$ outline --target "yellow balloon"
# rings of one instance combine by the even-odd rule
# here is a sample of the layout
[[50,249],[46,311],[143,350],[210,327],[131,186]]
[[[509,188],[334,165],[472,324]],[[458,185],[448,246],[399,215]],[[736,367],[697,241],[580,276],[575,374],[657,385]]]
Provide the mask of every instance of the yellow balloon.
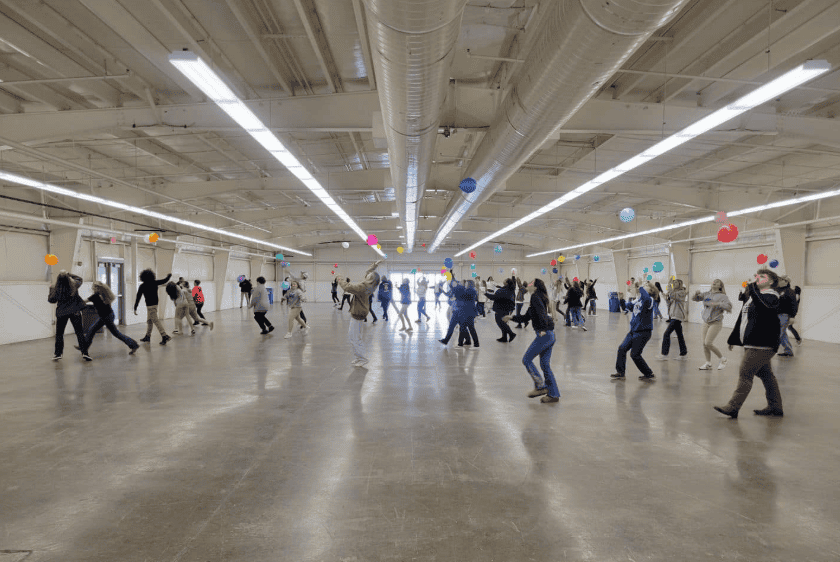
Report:
[[561,256],[558,257],[557,260],[559,263],[563,263],[565,261],[565,257],[561,255]]
[[447,281],[451,281],[452,279],[452,275],[451,273],[447,271],[445,274],[445,277]]
[[377,244],[376,248],[381,250],[381,244]]
[[397,248],[397,252],[400,254],[401,254],[405,251],[403,247],[401,246]]

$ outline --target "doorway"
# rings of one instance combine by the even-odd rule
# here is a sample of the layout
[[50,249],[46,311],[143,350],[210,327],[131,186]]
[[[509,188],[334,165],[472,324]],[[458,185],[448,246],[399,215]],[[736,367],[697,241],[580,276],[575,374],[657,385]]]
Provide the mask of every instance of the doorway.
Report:
[[125,325],[124,287],[123,270],[124,263],[110,260],[100,260],[98,264],[97,279],[102,283],[107,285],[117,297],[112,305],[117,325]]

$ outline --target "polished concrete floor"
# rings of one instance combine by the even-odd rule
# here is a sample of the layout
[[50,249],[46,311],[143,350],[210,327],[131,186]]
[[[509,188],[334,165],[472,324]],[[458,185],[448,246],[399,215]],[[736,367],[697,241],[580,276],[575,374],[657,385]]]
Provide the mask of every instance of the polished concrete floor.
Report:
[[[611,382],[616,347],[627,331],[628,317],[605,313],[589,319],[589,333],[559,327],[552,363],[563,396],[557,405],[525,398],[531,384],[520,360],[534,333],[523,329],[513,344],[497,344],[498,330],[490,318],[478,322],[481,349],[439,345],[446,317],[441,311],[409,335],[398,333],[394,321],[369,326],[370,368],[351,368],[346,335],[349,316],[325,304],[306,304],[312,333],[284,340],[282,328],[264,338],[249,315],[238,309],[207,315],[217,326],[159,347],[157,335],[133,357],[111,335],[97,337],[89,364],[68,351],[60,362],[51,362],[52,341],[44,340],[0,347],[0,562],[35,561],[392,561],[647,560],[840,561],[840,346],[806,341],[793,358],[772,360],[784,397],[786,418],[753,417],[751,409],[765,406],[759,382],[736,421],[713,412],[712,404],[723,404],[734,388],[740,351],[735,350],[726,370],[700,372],[699,325],[687,325],[691,361],[653,362],[665,324],[659,323],[647,352],[657,381],[643,384],[631,363],[626,382]],[[278,327],[285,326],[284,310],[277,304],[268,316]],[[140,338],[145,326],[131,326],[127,334]]]

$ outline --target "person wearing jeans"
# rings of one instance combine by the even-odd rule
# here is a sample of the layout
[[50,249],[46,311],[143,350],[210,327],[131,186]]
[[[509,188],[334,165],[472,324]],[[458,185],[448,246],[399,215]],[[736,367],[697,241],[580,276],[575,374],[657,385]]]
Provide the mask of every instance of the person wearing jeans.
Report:
[[139,347],[139,345],[136,341],[120,332],[114,324],[115,314],[110,304],[117,298],[108,286],[96,280],[92,285],[93,294],[87,300],[93,304],[99,316],[99,320],[90,327],[86,334],[86,348],[89,349],[97,332],[103,327],[107,327],[112,335],[127,345],[130,350],[129,354],[134,354]]
[[[554,323],[549,311],[550,303],[547,290],[543,281],[538,278],[527,286],[527,291],[530,295],[529,307],[526,314],[534,329],[536,337],[524,354],[522,362],[534,382],[534,389],[528,393],[528,397],[542,396],[541,403],[547,403],[558,402],[560,397],[559,389],[550,366],[551,353],[555,342]],[[504,320],[524,321],[523,317],[518,315],[503,317]],[[540,374],[533,362],[538,355],[540,359],[540,365],[544,374]]]
[[665,299],[668,306],[669,316],[669,324],[662,337],[661,354],[654,356],[659,360],[667,360],[670,349],[671,341],[670,337],[672,333],[676,333],[680,351],[678,359],[682,359],[688,353],[682,329],[682,322],[687,319],[687,291],[681,279],[674,279],[668,286],[669,290],[665,295]]
[[614,379],[624,379],[626,370],[626,356],[629,350],[631,358],[642,374],[638,379],[649,381],[655,378],[652,371],[642,356],[643,349],[651,338],[652,330],[653,299],[657,294],[657,288],[648,281],[645,285],[639,287],[639,297],[634,301],[630,326],[630,331],[618,348],[615,373],[610,376]]
[[362,367],[368,362],[365,335],[365,327],[364,320],[369,312],[370,301],[368,297],[374,293],[381,279],[375,270],[381,262],[377,261],[366,271],[363,281],[356,283],[350,283],[339,278],[338,282],[345,294],[352,294],[354,297],[350,305],[351,318],[348,333],[348,341],[353,351],[354,359],[350,364],[355,367]]
[[754,282],[748,283],[744,295],[744,304],[728,341],[730,350],[736,345],[744,348],[744,355],[740,366],[738,384],[729,402],[724,407],[714,406],[715,410],[732,418],[737,418],[740,409],[751,391],[754,377],[758,377],[763,383],[768,404],[764,409],[754,410],[755,415],[770,416],[783,416],[782,400],[778,384],[771,367],[771,360],[779,347],[780,327],[778,310],[779,304],[779,295],[774,289],[778,283],[778,277],[772,270],[762,268],[756,273]]
[[720,360],[718,369],[722,370],[727,364],[727,360],[713,343],[722,328],[723,313],[732,311],[732,305],[726,294],[723,282],[719,279],[714,279],[710,291],[703,293],[697,291],[693,297],[693,301],[703,302],[702,321],[702,337],[704,353],[706,361],[699,369],[708,370],[712,369],[711,356],[713,352]]
[[391,306],[392,294],[392,285],[385,275],[382,275],[378,291],[378,299],[381,305],[383,313],[382,316],[385,321],[389,321],[388,314],[388,310]]
[[167,283],[173,274],[169,273],[163,280],[156,280],[154,272],[150,269],[146,269],[139,274],[141,284],[137,291],[137,295],[134,307],[134,314],[137,315],[137,308],[140,302],[141,298],[144,298],[147,310],[147,328],[145,336],[139,341],[148,343],[150,340],[153,326],[157,328],[162,338],[161,345],[165,345],[172,338],[166,332],[162,321],[158,318],[157,309],[159,304],[158,291],[158,287]]
[[778,311],[780,326],[780,344],[783,349],[783,353],[779,353],[779,357],[793,357],[793,351],[787,333],[795,313],[796,301],[797,295],[790,286],[790,279],[786,276],[780,276],[778,283],[778,291],[780,295]]
[[83,281],[82,278],[62,270],[58,275],[55,285],[49,288],[48,302],[56,305],[56,325],[54,355],[53,360],[56,361],[62,358],[64,345],[64,334],[68,320],[71,323],[76,334],[80,350],[84,359],[88,361],[92,361],[87,350],[88,344],[83,329],[80,312],[86,305],[77,292]]
[[427,322],[430,318],[426,312],[426,293],[428,289],[428,281],[424,276],[421,279],[417,281],[415,290],[418,297],[417,309],[418,315],[417,323],[421,322],[423,316],[425,316]]
[[468,280],[461,284],[453,279],[451,285],[451,290],[455,296],[456,302],[446,335],[443,339],[439,340],[440,343],[447,345],[454,332],[455,325],[459,325],[459,341],[458,346],[471,345],[475,347],[479,347],[479,342],[477,333],[474,324],[476,313],[475,302],[477,297],[473,280]]

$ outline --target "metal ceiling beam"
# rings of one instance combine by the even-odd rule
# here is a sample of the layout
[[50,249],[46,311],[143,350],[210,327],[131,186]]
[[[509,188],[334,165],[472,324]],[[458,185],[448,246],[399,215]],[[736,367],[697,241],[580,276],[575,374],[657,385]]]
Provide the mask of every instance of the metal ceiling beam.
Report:
[[370,90],[376,90],[376,81],[374,68],[370,50],[369,38],[367,32],[366,23],[361,0],[352,0],[354,15],[358,32],[360,45],[365,63]]
[[321,67],[328,85],[334,94],[343,92],[343,85],[341,77],[337,70],[327,39],[319,18],[315,4],[312,0],[293,0],[299,16],[303,24],[305,31]]

